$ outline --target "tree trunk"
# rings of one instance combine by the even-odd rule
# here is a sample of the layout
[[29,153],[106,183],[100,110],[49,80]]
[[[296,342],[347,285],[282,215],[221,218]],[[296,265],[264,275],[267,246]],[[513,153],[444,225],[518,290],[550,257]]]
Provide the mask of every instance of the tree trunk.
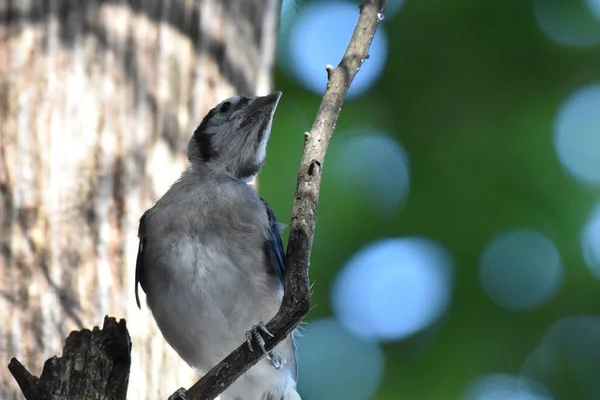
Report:
[[[62,342],[70,331],[101,324],[105,314],[127,319],[133,345],[128,397],[134,399],[164,399],[180,386],[189,386],[196,376],[164,341],[147,307],[137,309],[133,295],[138,221],[144,210],[163,194],[187,165],[185,150],[189,137],[207,110],[223,98],[236,94],[263,94],[270,91],[280,0],[132,0],[128,1],[0,0],[0,361],[17,357],[35,375],[47,358],[60,353]],[[0,368],[0,399],[21,399],[18,387],[6,368]]]

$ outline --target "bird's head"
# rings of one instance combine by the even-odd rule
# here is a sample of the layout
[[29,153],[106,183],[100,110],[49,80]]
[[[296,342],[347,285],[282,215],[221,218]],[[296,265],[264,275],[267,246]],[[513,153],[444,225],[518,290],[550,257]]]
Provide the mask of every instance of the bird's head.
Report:
[[282,93],[277,91],[265,96],[248,97],[244,96],[233,97],[225,100],[209,111],[195,131],[188,145],[187,155],[192,164],[202,164],[216,170],[225,171],[239,179],[250,180],[259,172],[265,160],[267,143],[269,139],[274,113]]

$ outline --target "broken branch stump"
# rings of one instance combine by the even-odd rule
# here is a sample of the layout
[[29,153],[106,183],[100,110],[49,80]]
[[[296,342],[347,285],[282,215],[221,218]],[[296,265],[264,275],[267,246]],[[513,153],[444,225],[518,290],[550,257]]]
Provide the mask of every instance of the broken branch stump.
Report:
[[8,367],[11,373],[19,385],[24,396],[28,400],[68,400],[81,399],[122,400],[126,399],[131,361],[131,342],[124,318],[117,322],[115,318],[106,316],[102,328],[94,327],[92,331],[85,329],[78,331],[72,331],[66,340],[62,357],[52,357],[45,362],[42,373],[40,377],[33,376],[16,358],[12,358]]

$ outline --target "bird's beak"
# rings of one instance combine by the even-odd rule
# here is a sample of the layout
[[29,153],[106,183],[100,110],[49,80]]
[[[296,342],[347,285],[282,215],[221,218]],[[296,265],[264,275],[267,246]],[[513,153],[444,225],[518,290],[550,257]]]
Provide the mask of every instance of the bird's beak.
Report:
[[246,112],[250,113],[255,113],[272,112],[277,106],[279,100],[282,94],[282,91],[276,91],[264,96],[256,98],[248,107]]

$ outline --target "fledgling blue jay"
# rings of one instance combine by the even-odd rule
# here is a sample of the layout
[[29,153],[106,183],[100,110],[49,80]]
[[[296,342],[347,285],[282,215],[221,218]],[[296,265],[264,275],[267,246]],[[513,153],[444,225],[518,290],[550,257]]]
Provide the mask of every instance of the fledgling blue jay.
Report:
[[237,347],[245,337],[252,351],[259,348],[267,355],[231,385],[221,396],[221,400],[300,400],[296,390],[297,368],[294,339],[291,334],[268,355],[264,349],[262,334],[270,335],[262,321],[269,321],[278,310],[283,297],[284,251],[275,216],[267,204],[248,183],[260,170],[264,162],[274,114],[282,92],[275,92],[262,97],[235,97],[224,100],[206,115],[189,142],[187,152],[191,165],[155,205],[144,213],[140,221],[135,293],[139,307],[138,281],[146,294],[148,305],[165,339],[187,363],[204,374]]

